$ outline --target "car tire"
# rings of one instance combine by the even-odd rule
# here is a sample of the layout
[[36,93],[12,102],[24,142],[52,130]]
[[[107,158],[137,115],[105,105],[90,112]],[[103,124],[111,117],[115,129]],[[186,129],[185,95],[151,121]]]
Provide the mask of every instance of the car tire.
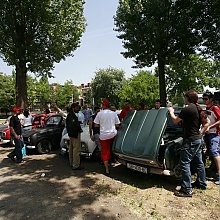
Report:
[[39,141],[36,147],[37,152],[40,154],[46,154],[50,152],[52,148],[52,145],[50,141],[46,139],[42,139],[44,140]]

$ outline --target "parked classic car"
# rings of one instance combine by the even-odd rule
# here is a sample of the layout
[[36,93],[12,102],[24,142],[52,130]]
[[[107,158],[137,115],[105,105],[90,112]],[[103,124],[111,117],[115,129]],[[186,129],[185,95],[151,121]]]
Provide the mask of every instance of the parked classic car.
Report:
[[29,131],[26,131],[23,135],[24,143],[26,144],[26,148],[31,149],[36,149],[38,153],[42,154],[47,153],[56,148],[59,148],[60,141],[62,136],[62,132],[65,126],[65,122],[63,117],[60,115],[53,115],[48,118],[48,119],[44,127],[42,128],[33,129]]
[[182,134],[182,127],[179,125],[174,125],[170,117],[169,116],[167,108],[162,108],[158,110],[153,109],[151,110],[135,111],[131,111],[123,122],[120,128],[113,144],[113,150],[116,155],[121,163],[131,169],[146,173],[151,173],[167,175],[174,175],[179,178],[181,174],[180,167],[179,151],[183,140],[181,136]]
[[[13,143],[13,140],[11,138],[9,126],[8,123],[9,125],[10,116],[7,120],[7,124],[0,125],[0,140],[1,138],[0,144],[10,144],[11,146],[15,145]],[[44,126],[45,122],[46,114],[34,114],[36,115],[31,115],[33,116],[32,129],[39,128],[43,126]]]
[[[84,156],[89,157],[94,156],[94,157],[99,159],[100,157],[100,151],[96,145],[94,141],[91,140],[89,133],[89,128],[90,127],[87,126],[83,127],[83,132],[81,134],[81,155]],[[67,152],[68,154],[69,144],[69,138],[68,134],[66,134],[62,137],[61,146],[60,145],[62,153],[63,152]]]
[[0,144],[9,144],[10,142],[10,131],[8,127],[8,124],[1,124],[0,127]]

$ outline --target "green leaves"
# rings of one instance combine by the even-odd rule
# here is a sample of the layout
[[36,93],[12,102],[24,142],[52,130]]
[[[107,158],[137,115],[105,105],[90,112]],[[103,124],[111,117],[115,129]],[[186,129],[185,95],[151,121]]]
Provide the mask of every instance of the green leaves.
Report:
[[26,76],[27,70],[40,76],[52,77],[51,71],[54,67],[54,63],[59,62],[67,56],[71,56],[73,52],[80,44],[80,38],[85,29],[85,19],[83,15],[83,0],[30,0],[23,1],[3,0],[0,4],[0,53],[3,59],[10,65],[16,66],[16,103],[24,107],[27,105]]
[[72,100],[78,100],[79,94],[77,90],[77,87],[73,85],[73,84],[72,80],[67,80],[64,84],[63,86],[58,84],[57,84],[54,86],[53,97],[54,102],[58,105],[59,108],[63,109],[68,106],[74,101]]
[[200,56],[196,55],[192,55],[185,59],[180,61],[180,60],[173,61],[173,64],[167,67],[166,72],[166,79],[167,91],[171,102],[175,103],[182,99],[182,94],[186,91],[190,89],[194,89],[198,92],[203,92],[204,87],[208,85],[211,87],[216,87],[217,89],[220,85],[220,79],[218,69],[218,63],[206,59]]
[[110,67],[106,69],[101,69],[97,71],[95,77],[92,81],[92,94],[94,98],[95,102],[95,104],[100,104],[103,99],[110,99],[108,100],[112,103],[117,104],[119,103],[119,92],[122,86],[124,81],[125,81],[124,72],[121,70]]
[[5,74],[1,73],[0,74],[0,89],[1,87],[0,94],[0,107],[3,108],[10,108],[14,105],[15,101],[15,85],[14,87],[15,80],[14,76],[9,76]]
[[80,39],[85,28],[85,20],[83,14],[83,1],[79,0],[72,1],[70,0],[63,0],[51,1],[45,0],[39,1],[35,0],[19,1],[14,1],[11,0],[7,1],[1,1],[0,6],[0,12],[1,16],[0,23],[0,33],[1,37],[0,42],[0,50],[4,58],[9,64],[14,65],[23,59],[26,63],[29,71],[39,73],[48,73],[53,68],[54,62],[58,62],[71,54],[80,44]]
[[125,100],[130,100],[132,105],[133,106],[137,106],[140,102],[144,103],[146,107],[153,107],[154,101],[159,98],[159,86],[158,77],[156,77],[149,72],[141,71],[136,74],[133,76],[128,80],[126,82],[123,86],[119,94],[120,100],[122,106]]

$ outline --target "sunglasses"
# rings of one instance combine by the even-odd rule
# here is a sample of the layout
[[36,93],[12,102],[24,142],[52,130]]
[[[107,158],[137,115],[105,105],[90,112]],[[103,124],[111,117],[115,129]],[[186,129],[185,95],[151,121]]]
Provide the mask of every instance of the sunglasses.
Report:
[[201,98],[206,101],[209,99],[207,98]]

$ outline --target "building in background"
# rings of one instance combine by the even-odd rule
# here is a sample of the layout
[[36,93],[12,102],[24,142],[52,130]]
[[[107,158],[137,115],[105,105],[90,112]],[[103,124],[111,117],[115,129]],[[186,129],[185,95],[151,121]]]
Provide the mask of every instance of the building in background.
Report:
[[93,102],[91,90],[91,83],[86,83],[88,84],[80,84],[82,85],[78,86],[79,98],[79,104],[82,106],[84,106],[85,103],[89,104],[89,106],[92,106],[93,104]]

